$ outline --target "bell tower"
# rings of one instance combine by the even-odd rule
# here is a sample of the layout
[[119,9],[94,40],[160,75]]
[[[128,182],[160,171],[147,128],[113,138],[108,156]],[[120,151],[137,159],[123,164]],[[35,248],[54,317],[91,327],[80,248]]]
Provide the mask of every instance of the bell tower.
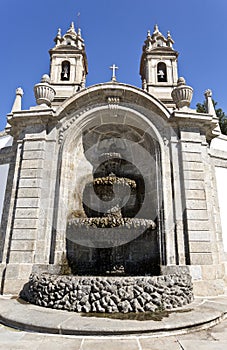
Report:
[[170,31],[165,38],[159,30],[156,24],[152,36],[148,30],[147,38],[144,43],[140,66],[140,73],[142,81],[142,88],[162,101],[168,107],[173,107],[174,105],[172,100],[171,93],[174,87],[176,87],[178,78],[177,63],[178,51],[177,53],[173,48],[174,41],[171,39]]
[[58,103],[62,101],[76,92],[85,87],[86,76],[88,72],[87,59],[85,49],[84,41],[81,36],[81,31],[79,28],[77,33],[74,27],[73,21],[68,31],[62,37],[60,28],[54,41],[56,44],[54,48],[49,51],[50,55],[50,84],[55,88],[56,94],[54,102],[58,102]]

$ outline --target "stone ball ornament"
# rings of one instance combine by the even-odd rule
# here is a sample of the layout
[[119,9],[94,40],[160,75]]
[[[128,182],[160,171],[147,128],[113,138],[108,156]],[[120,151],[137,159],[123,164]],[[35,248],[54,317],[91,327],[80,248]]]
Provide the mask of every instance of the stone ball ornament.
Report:
[[45,73],[42,77],[41,82],[35,85],[34,88],[34,92],[36,100],[36,103],[39,105],[45,105],[49,107],[51,106],[51,103],[54,99],[54,97],[56,93],[54,89],[50,84],[50,77],[46,74]]
[[193,88],[189,86],[187,86],[184,78],[182,77],[180,77],[177,82],[177,87],[173,89],[172,94],[172,98],[178,109],[184,108],[186,107],[187,109],[190,105],[193,95]]
[[20,87],[19,86],[16,90],[16,95],[18,95],[22,97],[24,94],[24,92],[22,88]]
[[48,74],[44,74],[41,79],[41,83],[48,83],[49,85],[50,82],[50,78]]

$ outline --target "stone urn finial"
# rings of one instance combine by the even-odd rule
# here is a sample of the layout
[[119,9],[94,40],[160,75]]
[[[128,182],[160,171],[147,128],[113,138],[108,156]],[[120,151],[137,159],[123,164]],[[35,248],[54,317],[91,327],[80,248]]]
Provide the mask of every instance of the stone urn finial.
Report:
[[177,87],[173,89],[172,94],[171,93],[174,102],[176,105],[178,109],[180,109],[186,107],[188,108],[190,105],[192,99],[193,93],[193,88],[189,86],[186,85],[185,80],[183,77],[180,77],[177,82]]
[[37,104],[40,105],[47,105],[48,107],[52,104],[51,103],[53,100],[56,93],[54,89],[50,84],[50,77],[46,74],[44,74],[41,80],[41,83],[36,84],[34,87],[34,92]]

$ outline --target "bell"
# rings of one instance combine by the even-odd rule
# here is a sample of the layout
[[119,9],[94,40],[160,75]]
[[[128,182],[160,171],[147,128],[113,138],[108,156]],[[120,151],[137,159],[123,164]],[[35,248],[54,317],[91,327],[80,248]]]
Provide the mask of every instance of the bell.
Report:
[[164,73],[161,69],[160,71],[159,69],[158,76],[160,76],[161,79],[163,79],[165,74]]

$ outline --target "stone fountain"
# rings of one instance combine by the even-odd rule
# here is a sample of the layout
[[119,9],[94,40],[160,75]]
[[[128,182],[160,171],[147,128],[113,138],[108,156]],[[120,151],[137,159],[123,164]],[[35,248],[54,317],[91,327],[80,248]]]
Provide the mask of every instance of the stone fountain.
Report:
[[99,156],[100,165],[93,174],[93,181],[86,184],[83,193],[83,211],[78,214],[78,211],[72,211],[69,216],[66,231],[66,241],[67,259],[70,271],[69,275],[32,274],[27,287],[22,293],[22,297],[31,302],[41,306],[79,312],[100,312],[104,313],[129,312],[151,312],[162,309],[170,309],[184,305],[193,300],[191,278],[188,273],[183,274],[160,275],[160,262],[157,223],[147,217],[141,217],[140,208],[143,198],[143,188],[141,179],[124,170],[122,174],[122,156],[116,152],[106,152]]

